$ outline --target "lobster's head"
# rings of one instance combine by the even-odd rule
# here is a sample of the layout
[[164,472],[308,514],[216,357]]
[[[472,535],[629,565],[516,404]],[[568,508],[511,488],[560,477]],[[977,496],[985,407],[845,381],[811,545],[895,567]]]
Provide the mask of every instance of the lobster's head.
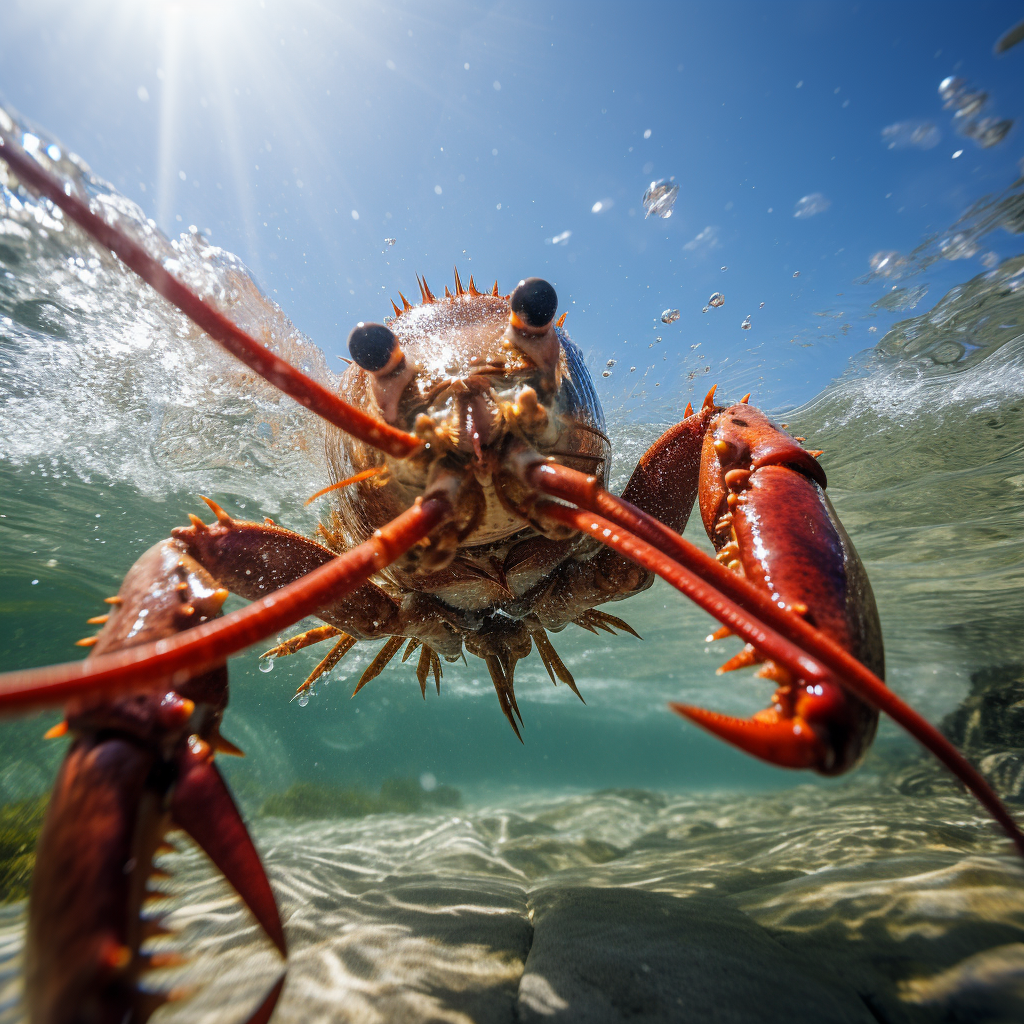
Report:
[[[605,479],[610,451],[600,404],[581,353],[563,330],[564,315],[556,320],[558,300],[553,286],[538,278],[524,280],[508,295],[478,292],[472,279],[465,288],[456,271],[455,290],[438,299],[421,280],[422,304],[403,303],[385,323],[360,323],[348,338],[352,362],[342,386],[347,396],[392,425],[416,434],[424,443],[424,451],[406,460],[387,460],[390,487],[398,504],[407,504],[442,471],[465,479],[465,502],[480,507],[471,528],[463,532],[462,543],[479,544],[509,536],[525,527],[505,492],[507,462],[516,452],[535,451]],[[385,457],[346,442],[346,463],[337,472],[361,471]]]

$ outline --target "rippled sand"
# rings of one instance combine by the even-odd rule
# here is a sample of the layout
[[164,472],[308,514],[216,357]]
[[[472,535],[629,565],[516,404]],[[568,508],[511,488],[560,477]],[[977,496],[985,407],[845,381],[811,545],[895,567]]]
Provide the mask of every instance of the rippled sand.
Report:
[[[957,796],[906,797],[866,779],[827,789],[809,786],[769,795],[698,797],[621,790],[466,811],[454,816],[374,816],[357,821],[257,822],[252,827],[281,907],[292,955],[276,1021],[636,1021],[1019,1021],[1024,1019],[1024,866],[968,799]],[[166,858],[173,875],[167,905],[181,945],[196,959],[183,971],[150,976],[161,983],[202,983],[193,998],[162,1010],[155,1020],[221,1023],[244,1019],[282,969],[279,959],[233,893],[195,850]],[[20,924],[14,909],[0,930],[4,1024],[20,1020],[16,997]]]

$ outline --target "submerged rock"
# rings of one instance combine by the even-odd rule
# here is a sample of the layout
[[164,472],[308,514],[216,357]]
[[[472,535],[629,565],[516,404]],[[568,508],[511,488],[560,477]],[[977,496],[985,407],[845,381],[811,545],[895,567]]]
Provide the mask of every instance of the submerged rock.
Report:
[[[1024,800],[1024,665],[1011,664],[980,669],[971,675],[971,691],[961,704],[940,722],[940,729],[970,760],[1005,800]],[[933,795],[960,789],[959,783],[930,755],[925,755],[895,775],[893,782],[898,791],[907,795]]]
[[720,1021],[765,1024],[798,1022],[874,1024],[875,1019],[850,985],[809,965],[806,958],[795,957],[749,917],[724,900],[697,895],[684,898],[634,888],[548,887],[530,896],[534,935],[518,991],[517,1020],[524,1022],[589,1022],[607,1024],[629,1021]]

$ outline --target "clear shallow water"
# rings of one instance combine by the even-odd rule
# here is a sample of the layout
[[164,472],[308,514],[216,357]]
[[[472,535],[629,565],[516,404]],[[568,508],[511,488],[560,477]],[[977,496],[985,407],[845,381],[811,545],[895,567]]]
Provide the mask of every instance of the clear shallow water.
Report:
[[[880,859],[896,851],[895,878],[952,871],[950,916],[985,923],[976,942],[929,964],[934,988],[904,987],[900,997],[935,1015],[936,992],[957,992],[957,966],[1018,933],[987,903],[964,910],[963,893],[978,866],[960,855],[988,857],[1004,849],[969,804],[931,798],[909,809],[919,824],[903,832],[907,802],[839,784],[774,798],[627,797],[625,823],[615,799],[584,795],[607,785],[678,791],[760,791],[792,786],[795,776],[755,763],[685,726],[665,711],[665,701],[682,699],[740,713],[763,706],[771,686],[743,673],[716,680],[712,670],[733,648],[704,644],[710,621],[661,586],[616,608],[646,639],[565,632],[556,641],[588,704],[584,707],[530,659],[518,672],[526,749],[511,736],[480,664],[447,666],[441,696],[422,701],[409,666],[392,668],[351,702],[347,695],[375,650],[357,650],[305,709],[287,700],[317,657],[308,651],[259,674],[254,652],[235,659],[227,734],[251,755],[224,767],[248,812],[295,779],[377,785],[385,777],[430,774],[467,794],[470,811],[434,821],[372,818],[358,824],[307,826],[298,850],[287,850],[297,829],[261,822],[256,831],[286,905],[316,904],[324,914],[310,924],[309,959],[334,979],[329,986],[294,981],[306,1007],[358,986],[330,967],[353,919],[347,897],[353,851],[364,851],[375,884],[391,874],[435,877],[464,891],[470,878],[497,876],[521,920],[534,882],[734,895],[842,863],[876,888]],[[35,206],[5,199],[0,240],[0,331],[1,657],[10,668],[65,659],[135,557],[199,507],[195,494],[210,493],[235,515],[273,518],[307,533],[316,523],[300,502],[325,482],[314,455],[320,427],[219,355],[176,314],[150,299],[115,262]],[[814,447],[824,448],[830,492],[866,563],[879,601],[892,686],[935,721],[956,705],[976,668],[1024,661],[1019,625],[1024,607],[1024,355],[1020,257],[970,276],[929,307],[916,281],[932,265],[923,257],[903,265],[887,308],[913,314],[816,398],[783,416]],[[192,235],[172,245],[155,232],[150,239],[245,324],[324,380],[331,380],[327,362],[257,290],[239,263]],[[37,742],[50,718],[4,726],[0,797],[13,800],[45,790],[60,750]],[[610,411],[619,484],[663,424],[671,399],[637,405],[632,390]],[[1019,231],[1019,193],[1009,191],[994,221],[972,213],[980,235],[1000,225]],[[222,891],[181,910],[187,922],[238,911]],[[403,979],[434,968],[430,943],[387,967]],[[868,770],[885,775],[901,736],[885,727]],[[481,970],[520,992],[514,950]],[[772,916],[752,897],[737,908],[786,932],[792,919]],[[375,930],[393,936],[396,899],[389,892]],[[694,842],[715,806],[724,806],[712,843]],[[1001,892],[1020,884],[1011,863],[992,866]],[[442,864],[448,846],[477,850],[479,861]],[[236,947],[231,926],[212,921],[213,946]],[[778,838],[778,814],[797,817],[797,839]],[[400,851],[380,869],[386,837],[398,830]],[[522,819],[527,840],[509,848],[508,822]],[[398,1001],[420,999],[419,987],[390,982]],[[191,854],[176,869],[184,881],[203,869]],[[465,950],[445,955],[455,973],[469,971]],[[239,978],[263,969],[238,951]],[[119,215],[146,224],[139,212],[115,197]],[[884,912],[899,902],[886,875]],[[724,877],[707,883],[708,862],[719,864]],[[526,810],[493,811],[515,797]],[[910,933],[942,926],[907,924]],[[745,876],[750,859],[765,865]]]
[[[506,1021],[543,1019],[620,1021],[625,1019],[767,1021],[1006,1021],[1019,1019],[1024,948],[1024,872],[972,805],[960,795],[907,798],[866,776],[837,790],[803,786],[777,795],[672,796],[639,789],[482,805],[450,816],[376,816],[358,821],[256,821],[253,829],[280,904],[291,946],[287,987],[276,1018],[285,1021]],[[199,854],[186,850],[160,861],[174,876],[162,884],[167,921],[178,933],[164,946],[189,950],[189,967],[161,973],[161,982],[201,986],[193,999],[161,1011],[161,1019],[208,1022],[242,1020],[278,975],[281,963],[231,891]],[[0,916],[0,999],[15,999],[20,932],[15,911]],[[0,1022],[14,1024],[19,1013],[9,1002]]]

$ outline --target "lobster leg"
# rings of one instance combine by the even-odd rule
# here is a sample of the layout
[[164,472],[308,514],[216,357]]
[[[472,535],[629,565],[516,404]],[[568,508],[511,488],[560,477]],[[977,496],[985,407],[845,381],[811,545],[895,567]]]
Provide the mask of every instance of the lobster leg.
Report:
[[[243,598],[255,600],[286,586],[335,559],[338,553],[317,542],[267,521],[263,523],[233,519],[216,502],[203,498],[216,516],[216,522],[207,525],[193,515],[191,526],[175,528],[172,533],[220,584]],[[332,596],[313,612],[317,617],[358,640],[375,639],[397,635],[415,637],[440,653],[455,656],[461,651],[461,640],[441,615],[427,615],[425,606],[432,600],[425,595],[399,603],[372,582],[366,582],[349,593]]]
[[[158,922],[142,916],[154,859],[169,827],[183,827],[220,867],[283,954],[286,946],[273,894],[245,826],[212,760],[228,695],[226,667],[222,665],[175,686],[156,685],[114,698],[99,693],[71,701],[66,710],[66,726],[76,737],[62,766],[39,840],[30,902],[26,954],[26,1000],[32,1024],[70,1024],[81,1021],[144,1021],[160,1004],[175,996],[140,989],[139,978],[149,968],[173,965],[175,956],[143,951],[146,939],[166,932]],[[226,594],[178,542],[169,539],[148,550],[128,573],[109,619],[89,656],[166,638],[195,623],[218,617]],[[265,1000],[253,1020],[273,1009]]]

